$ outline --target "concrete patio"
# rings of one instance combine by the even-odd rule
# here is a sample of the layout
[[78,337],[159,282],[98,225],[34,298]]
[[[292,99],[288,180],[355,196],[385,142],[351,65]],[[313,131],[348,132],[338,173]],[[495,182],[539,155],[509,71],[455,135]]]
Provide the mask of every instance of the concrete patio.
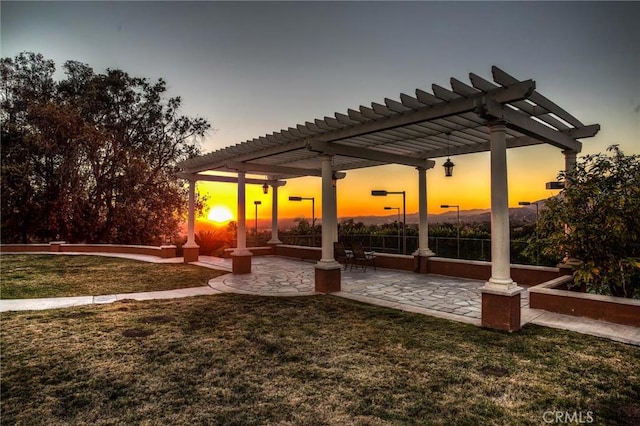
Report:
[[[333,294],[338,296],[373,304],[397,308],[401,306],[420,310],[431,315],[479,325],[481,314],[481,295],[480,288],[484,285],[482,281],[431,274],[426,275],[394,270],[367,268],[366,273],[361,269],[353,269],[342,270],[342,291]],[[253,273],[238,275],[227,275],[211,280],[209,284],[212,288],[225,292],[262,295],[281,296],[309,295],[314,294],[314,262],[273,256],[266,256],[253,258]],[[223,259],[200,256],[199,264],[227,270],[231,269],[231,259]],[[524,292],[521,306],[528,307],[528,293]]]

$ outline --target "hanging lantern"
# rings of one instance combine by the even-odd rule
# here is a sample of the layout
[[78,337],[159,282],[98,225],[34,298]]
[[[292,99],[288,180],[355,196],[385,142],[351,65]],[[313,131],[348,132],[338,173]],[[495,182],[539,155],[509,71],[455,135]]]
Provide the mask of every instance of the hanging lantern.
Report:
[[268,194],[269,186],[267,182],[265,181],[264,185],[262,186],[263,192],[263,194]]
[[453,172],[453,167],[456,165],[449,159],[451,158],[447,158],[447,159],[443,165],[443,166],[445,170],[445,177],[451,177]]
[[449,139],[450,133],[447,133],[447,159],[443,165],[443,166],[445,170],[445,177],[451,177],[453,172],[453,167],[456,165],[450,160],[449,155]]

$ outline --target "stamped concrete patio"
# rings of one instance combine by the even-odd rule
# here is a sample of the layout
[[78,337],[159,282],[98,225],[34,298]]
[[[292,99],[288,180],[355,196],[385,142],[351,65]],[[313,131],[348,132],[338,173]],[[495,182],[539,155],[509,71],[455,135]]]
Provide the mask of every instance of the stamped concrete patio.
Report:
[[[434,316],[480,325],[481,311],[481,295],[480,288],[484,285],[484,281],[430,274],[416,274],[408,272],[368,267],[365,273],[361,268],[342,270],[342,291],[332,294],[342,297],[378,305],[428,314]],[[211,280],[209,285],[218,291],[262,295],[283,296],[306,295],[315,294],[314,285],[314,262],[273,256],[265,256],[252,258],[252,273],[241,275],[226,275]],[[200,256],[200,264],[227,270],[231,270],[231,260]],[[524,291],[521,301],[522,307],[528,307],[528,292]],[[523,314],[523,319],[527,321],[527,316]]]

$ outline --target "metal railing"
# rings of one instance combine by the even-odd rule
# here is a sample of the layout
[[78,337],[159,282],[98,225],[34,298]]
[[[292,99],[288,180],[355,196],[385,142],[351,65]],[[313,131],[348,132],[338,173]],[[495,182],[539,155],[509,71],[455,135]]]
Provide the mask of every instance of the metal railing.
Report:
[[[381,253],[387,253],[402,254],[402,240],[395,235],[355,234],[343,234],[338,237],[347,247],[357,241],[361,243],[369,250]],[[460,238],[460,259],[491,261],[491,240],[476,238]],[[438,257],[453,258],[458,258],[457,253],[458,241],[456,237],[429,237],[429,247]],[[527,246],[527,241],[510,240],[511,252],[511,262],[521,264],[536,264],[535,260],[523,254]],[[284,244],[319,247],[320,240],[316,235],[316,244],[312,244],[312,235],[281,235],[279,237]],[[410,255],[418,249],[418,236],[407,236],[407,254]]]

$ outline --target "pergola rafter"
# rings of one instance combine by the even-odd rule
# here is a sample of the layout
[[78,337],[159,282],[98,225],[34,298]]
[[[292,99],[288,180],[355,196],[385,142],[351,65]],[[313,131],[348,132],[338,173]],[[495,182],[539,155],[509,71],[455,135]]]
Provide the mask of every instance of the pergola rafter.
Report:
[[[449,89],[435,84],[431,86],[432,93],[416,88],[415,97],[402,93],[399,100],[385,98],[383,104],[374,102],[368,107],[364,106],[302,124],[185,161],[180,166],[187,172],[195,173],[207,170],[230,171],[226,166],[229,161],[247,163],[246,171],[251,169],[250,164],[263,164],[253,169],[265,170],[266,165],[274,165],[273,174],[283,179],[301,176],[307,166],[301,166],[316,154],[309,156],[308,148],[316,152],[321,142],[326,151],[334,154],[349,153],[335,159],[332,166],[335,171],[352,169],[392,163],[415,165],[416,160],[439,158],[449,154],[461,154],[488,151],[490,138],[487,123],[497,120],[505,120],[507,124],[507,148],[549,143],[563,150],[580,152],[581,144],[575,139],[594,136],[600,128],[597,124],[587,126],[538,92],[534,80],[519,80],[498,68],[492,67],[493,83],[471,72],[469,76],[470,85],[452,77]],[[354,161],[353,149],[362,150],[361,161]],[[305,175],[319,176],[319,169],[313,168]]]

